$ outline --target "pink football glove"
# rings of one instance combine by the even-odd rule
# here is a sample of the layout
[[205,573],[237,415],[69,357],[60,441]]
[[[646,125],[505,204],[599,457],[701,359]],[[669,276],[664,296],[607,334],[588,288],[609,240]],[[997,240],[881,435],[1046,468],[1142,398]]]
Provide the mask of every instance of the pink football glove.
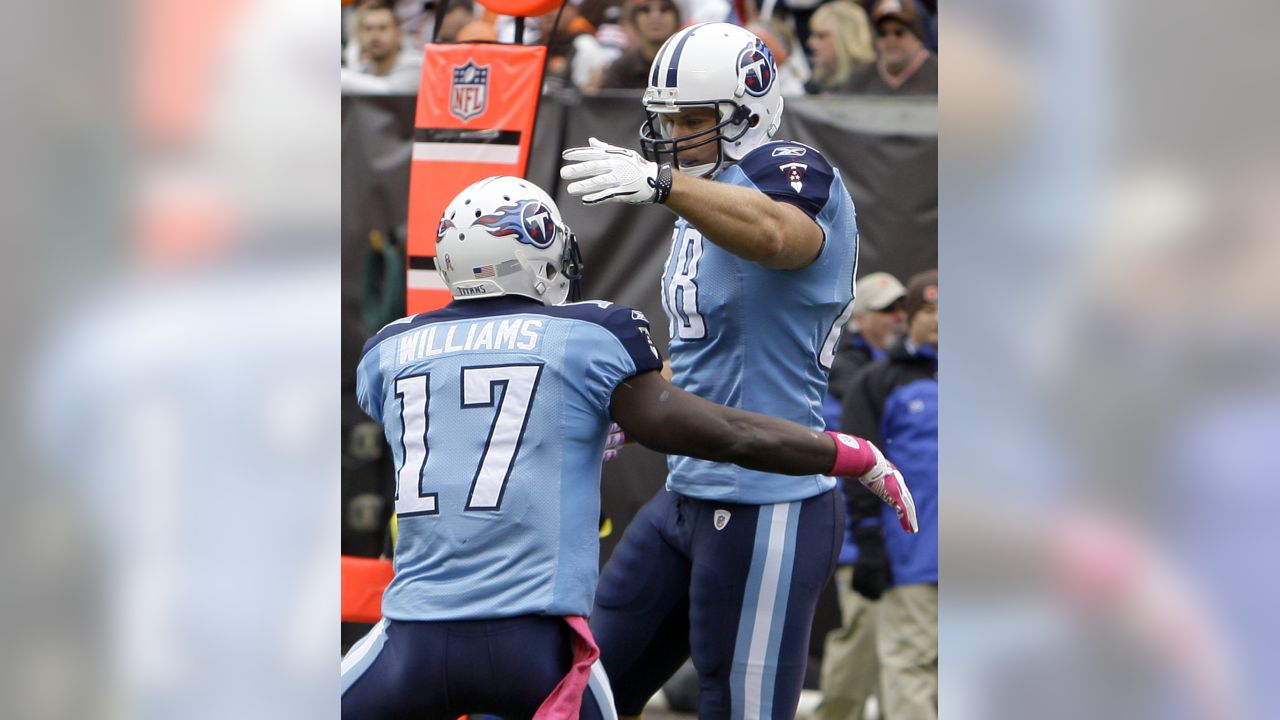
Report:
[[836,462],[829,474],[847,477],[857,477],[860,483],[895,510],[904,531],[908,533],[919,532],[914,501],[900,471],[888,461],[874,444],[864,439],[845,434],[827,431],[836,443]]
[[626,443],[626,439],[625,432],[615,423],[611,424],[603,456],[603,462],[609,462],[616,458],[618,454],[618,448]]

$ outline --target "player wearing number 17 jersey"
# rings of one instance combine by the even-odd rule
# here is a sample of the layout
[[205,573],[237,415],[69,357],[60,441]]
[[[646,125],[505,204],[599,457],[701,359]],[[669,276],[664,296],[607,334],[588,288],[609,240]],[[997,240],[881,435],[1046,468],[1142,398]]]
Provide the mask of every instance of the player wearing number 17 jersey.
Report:
[[797,424],[715,405],[675,388],[658,373],[662,363],[641,313],[604,302],[567,302],[582,270],[575,241],[549,196],[524,180],[501,177],[484,180],[464,190],[444,211],[437,243],[437,264],[455,300],[443,309],[393,322],[369,341],[357,371],[357,396],[363,410],[383,425],[395,461],[399,531],[394,578],[383,596],[383,621],[343,659],[343,715],[354,718],[451,718],[470,713],[549,719],[580,717],[612,717],[610,695],[585,618],[591,611],[597,573],[600,462],[611,419],[642,444],[666,453],[689,454],[770,472],[804,476],[841,469],[896,484],[894,472],[870,444],[847,436],[830,437]]
[[[645,156],[591,139],[589,147],[566,150],[561,174],[584,203],[661,203],[678,215],[662,280],[663,302],[669,321],[672,380],[680,388],[708,400],[787,419],[817,430],[823,427],[821,408],[834,349],[851,310],[858,248],[854,206],[839,174],[816,149],[799,143],[771,141],[783,109],[771,52],[752,33],[728,23],[704,23],[679,31],[666,42],[654,60],[644,101],[648,117],[640,132]],[[671,456],[667,485],[630,524],[603,573],[592,623],[621,713],[632,716],[690,654],[700,677],[699,716],[705,718],[792,718],[801,689],[811,624],[820,591],[832,573],[843,534],[843,509],[829,474],[790,477],[686,457]],[[870,488],[895,507],[907,532],[916,530],[912,503],[871,482]]]

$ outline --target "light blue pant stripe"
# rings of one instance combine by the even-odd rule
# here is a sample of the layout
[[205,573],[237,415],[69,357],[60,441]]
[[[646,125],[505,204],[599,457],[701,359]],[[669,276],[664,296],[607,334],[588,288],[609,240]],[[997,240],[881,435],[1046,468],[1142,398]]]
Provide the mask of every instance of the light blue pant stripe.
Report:
[[377,623],[369,633],[352,647],[342,661],[341,670],[341,692],[345,693],[373,663],[385,644],[386,640],[386,628],[387,620],[384,618]]
[[778,666],[778,649],[781,641],[794,557],[794,536],[797,528],[800,502],[760,506],[750,569],[743,599],[743,608],[735,647],[734,668],[730,683],[733,699],[733,717],[739,720],[757,720],[772,716],[773,678]]
[[782,550],[783,554],[778,578],[777,593],[766,651],[767,664],[771,671],[764,674],[761,702],[761,718],[771,718],[773,713],[773,699],[782,639],[784,634],[797,541],[796,541],[802,502],[791,502],[789,506]]
[[773,511],[773,506],[761,506],[758,511],[757,528],[752,550],[752,559],[744,592],[738,631],[735,646],[730,685],[732,697],[732,713],[734,720],[745,720],[745,710],[746,680],[751,639],[754,628],[765,558],[767,554],[769,530]]
[[598,660],[591,665],[588,683],[588,688],[593,696],[602,716],[603,720],[618,720],[618,715],[614,703],[610,684],[601,662]]

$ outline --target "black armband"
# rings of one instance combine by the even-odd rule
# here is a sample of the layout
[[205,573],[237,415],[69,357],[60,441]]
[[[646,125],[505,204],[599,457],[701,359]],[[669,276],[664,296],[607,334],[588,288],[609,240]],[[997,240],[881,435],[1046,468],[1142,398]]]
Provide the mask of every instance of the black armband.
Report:
[[657,174],[655,189],[654,203],[659,204],[665,203],[670,193],[672,185],[672,169],[670,163],[664,163],[659,166]]

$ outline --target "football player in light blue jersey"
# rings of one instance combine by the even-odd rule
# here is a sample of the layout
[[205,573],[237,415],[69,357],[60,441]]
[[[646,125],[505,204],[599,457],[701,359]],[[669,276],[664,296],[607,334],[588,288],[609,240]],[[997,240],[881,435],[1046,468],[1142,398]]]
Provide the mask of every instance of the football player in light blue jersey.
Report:
[[[566,150],[561,175],[584,203],[662,203],[678,216],[662,280],[663,302],[669,320],[671,377],[676,386],[708,400],[787,419],[814,429],[822,429],[822,400],[839,335],[851,312],[858,247],[854,206],[840,175],[816,149],[799,143],[772,141],[783,110],[774,60],[762,41],[738,25],[705,22],[670,37],[655,57],[643,101],[648,114],[640,137],[645,156],[592,139],[589,146]],[[636,716],[661,683],[691,654],[700,678],[699,713],[702,718],[793,718],[802,684],[810,629],[818,597],[833,571],[843,532],[843,506],[829,473],[792,477],[673,455],[667,485],[630,524],[604,571],[591,623],[622,714]],[[910,501],[868,486],[896,509],[907,532],[917,530]]]
[[439,225],[436,264],[455,301],[442,309],[392,322],[367,343],[357,373],[357,396],[362,409],[383,426],[395,460],[398,528],[394,578],[383,595],[383,620],[349,652],[342,665],[344,716],[355,718],[453,718],[470,712],[511,717],[570,718],[614,718],[608,685],[585,617],[590,614],[597,580],[600,464],[611,421],[616,421],[630,437],[660,452],[698,456],[766,472],[805,477],[826,472],[865,474],[902,499],[905,489],[896,470],[866,441],[717,405],[678,389],[660,375],[662,362],[641,312],[604,302],[572,302],[581,270],[576,241],[550,197],[520,178],[496,177],[471,185],[449,204]]

